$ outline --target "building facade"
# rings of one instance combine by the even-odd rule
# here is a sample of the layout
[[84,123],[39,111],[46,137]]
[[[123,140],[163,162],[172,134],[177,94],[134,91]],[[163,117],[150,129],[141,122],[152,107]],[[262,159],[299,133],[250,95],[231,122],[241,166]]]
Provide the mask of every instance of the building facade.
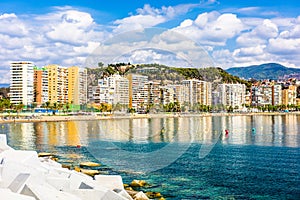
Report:
[[219,84],[217,87],[218,96],[218,100],[217,101],[219,105],[222,105],[227,107],[230,106],[233,108],[240,109],[242,109],[244,104],[245,104],[245,100],[246,86],[243,84]]
[[210,82],[202,81],[194,79],[189,79],[191,80],[183,80],[182,85],[183,83],[184,91],[184,102],[186,102],[191,106],[195,105],[193,104],[211,105],[212,103],[212,85]]
[[48,71],[48,85],[49,97],[49,101],[51,104],[56,103],[65,103],[69,102],[68,99],[68,68],[57,65],[49,65],[45,67]]
[[34,83],[33,79],[34,69],[34,64],[31,62],[23,61],[19,61],[21,62],[12,62],[10,65],[10,72],[11,76],[10,81],[10,100],[12,104],[17,104],[21,103],[25,105],[26,106],[31,106],[34,100]]
[[137,110],[144,110],[148,103],[148,91],[146,85],[148,81],[148,77],[146,76],[135,74],[130,74],[126,77],[129,81],[129,108],[133,108]]
[[83,105],[87,103],[87,70],[74,66],[68,68],[68,102],[77,105]]
[[34,101],[37,105],[37,107],[39,107],[44,104],[49,100],[48,93],[48,70],[45,68],[40,68],[35,66],[34,69]]

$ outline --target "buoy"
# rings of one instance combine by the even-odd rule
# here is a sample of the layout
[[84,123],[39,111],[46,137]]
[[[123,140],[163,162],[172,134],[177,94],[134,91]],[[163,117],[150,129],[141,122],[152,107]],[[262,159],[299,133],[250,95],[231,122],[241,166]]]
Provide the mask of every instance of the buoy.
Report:
[[225,133],[225,135],[228,136],[229,132],[226,128]]
[[76,147],[77,148],[81,148],[81,145],[78,144]]

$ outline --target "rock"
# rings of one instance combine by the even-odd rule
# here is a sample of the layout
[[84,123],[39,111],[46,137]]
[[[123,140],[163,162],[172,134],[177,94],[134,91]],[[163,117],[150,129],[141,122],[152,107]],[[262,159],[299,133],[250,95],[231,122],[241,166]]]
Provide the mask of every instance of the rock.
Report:
[[62,163],[62,168],[66,168],[70,170],[71,169],[71,165],[63,164]]
[[146,192],[147,197],[151,199],[155,198],[159,198],[162,197],[161,193],[157,192]]
[[80,168],[77,166],[75,166],[74,169],[75,171],[80,172]]
[[84,173],[85,174],[90,176],[94,176],[98,174],[99,174],[101,173],[97,170],[92,170],[84,169],[80,168],[80,172]]
[[134,200],[149,200],[149,199],[146,194],[145,194],[141,191],[142,192],[138,192],[135,196],[134,194]]
[[57,162],[58,160],[58,158],[53,156],[50,156],[50,159]]
[[54,156],[54,154],[45,152],[40,152],[39,154],[38,152],[38,157],[47,157]]
[[97,167],[101,165],[99,163],[91,162],[83,162],[79,164],[81,168],[82,167]]
[[142,180],[133,180],[130,184],[131,187],[143,187],[147,184],[146,181]]

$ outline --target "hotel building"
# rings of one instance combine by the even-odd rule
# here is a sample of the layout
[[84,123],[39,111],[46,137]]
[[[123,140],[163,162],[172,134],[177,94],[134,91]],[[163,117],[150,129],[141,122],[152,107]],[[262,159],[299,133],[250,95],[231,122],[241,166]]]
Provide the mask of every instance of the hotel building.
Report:
[[25,105],[26,106],[28,106],[32,104],[34,99],[34,88],[33,84],[34,64],[31,62],[23,61],[19,61],[21,62],[12,62],[10,65],[10,72],[11,76],[10,81],[10,100],[12,104],[17,104],[21,103]]

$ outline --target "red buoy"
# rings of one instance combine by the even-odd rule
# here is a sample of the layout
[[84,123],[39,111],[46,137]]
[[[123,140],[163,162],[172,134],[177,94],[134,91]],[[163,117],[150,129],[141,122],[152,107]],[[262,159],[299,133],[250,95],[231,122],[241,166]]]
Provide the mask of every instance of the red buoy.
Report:
[[229,132],[226,128],[225,133],[225,135],[228,136]]

